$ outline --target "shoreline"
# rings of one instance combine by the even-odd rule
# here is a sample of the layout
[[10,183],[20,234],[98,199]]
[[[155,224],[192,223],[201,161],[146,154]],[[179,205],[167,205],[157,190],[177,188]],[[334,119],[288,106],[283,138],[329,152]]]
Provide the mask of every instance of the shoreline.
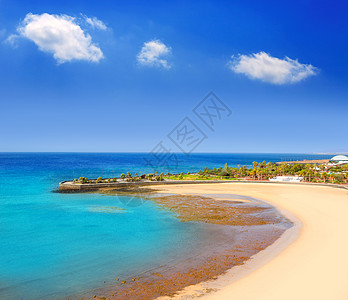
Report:
[[55,192],[64,193],[79,193],[108,190],[116,188],[130,188],[148,186],[146,187],[157,186],[169,185],[196,184],[207,184],[230,183],[235,183],[233,184],[243,183],[247,184],[254,183],[259,184],[300,185],[317,186],[338,188],[347,189],[348,191],[348,184],[325,183],[303,182],[280,182],[264,180],[244,180],[240,179],[228,180],[229,179],[221,180],[167,180],[157,182],[155,181],[126,182],[107,183],[103,183],[77,184],[72,181],[66,181],[60,182],[58,188]]
[[[176,217],[183,222],[194,221],[202,224],[206,229],[206,233],[211,232],[196,250],[174,262],[170,262],[155,271],[147,272],[140,277],[136,273],[133,281],[121,279],[123,284],[118,283],[77,296],[78,299],[82,298],[111,299],[154,299],[165,296],[174,297],[181,289],[209,280],[216,278],[233,267],[243,264],[260,251],[273,244],[287,229],[293,225],[289,220],[281,215],[277,209],[267,203],[254,198],[240,200],[237,195],[230,195],[229,199],[219,199],[211,195],[187,195],[177,194],[171,195],[163,194],[156,189],[151,197],[147,198],[166,210],[172,211]],[[210,230],[215,227],[215,234]]]
[[[348,259],[346,253],[348,249],[348,240],[346,236],[346,230],[348,223],[346,216],[348,209],[348,192],[343,189],[332,189],[331,185],[322,186],[298,184],[294,185],[277,183],[251,184],[225,183],[206,186],[197,187],[169,186],[163,188],[164,192],[201,193],[226,193],[230,192],[256,197],[275,206],[290,217],[294,216],[303,225],[289,229],[272,245],[257,254],[245,264],[231,269],[216,280],[204,282],[195,286],[191,286],[178,293],[174,299],[190,299],[194,297],[199,297],[205,299],[268,299],[348,299],[348,288],[346,288],[346,280],[348,276]],[[207,289],[213,290],[208,294],[203,291]],[[296,229],[299,235],[295,239]]]
[[[273,243],[257,253],[251,256],[247,261],[240,265],[234,266],[214,280],[210,280],[189,286],[182,290],[177,292],[177,294],[172,297],[165,296],[157,298],[159,300],[169,300],[199,298],[205,299],[210,297],[214,298],[214,292],[217,292],[251,274],[268,263],[274,258],[279,255],[299,237],[303,224],[296,216],[281,207],[263,199],[261,201],[266,203],[277,209],[279,213],[292,222],[293,226],[285,230]],[[219,300],[223,298],[215,298]]]

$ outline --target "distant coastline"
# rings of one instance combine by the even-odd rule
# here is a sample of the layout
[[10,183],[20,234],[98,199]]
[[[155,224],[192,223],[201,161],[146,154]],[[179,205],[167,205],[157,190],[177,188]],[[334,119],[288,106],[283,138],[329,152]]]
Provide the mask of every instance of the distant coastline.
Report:
[[310,183],[325,184],[329,182],[332,184],[348,185],[348,157],[340,155],[330,159],[326,159],[286,161],[273,163],[269,162],[253,162],[251,167],[238,165],[238,167],[230,167],[227,163],[222,167],[210,169],[206,167],[197,172],[177,173],[178,174],[166,173],[167,174],[157,172],[145,174],[141,173],[136,173],[132,174],[129,172],[123,173],[118,177],[90,179],[83,177],[69,181],[64,181],[59,184],[59,192],[83,192],[103,189],[108,188],[117,188],[137,186],[171,184],[205,183],[212,182],[218,183],[234,181],[241,182],[265,182],[274,178],[287,176],[296,177],[297,181],[301,181],[305,183]]

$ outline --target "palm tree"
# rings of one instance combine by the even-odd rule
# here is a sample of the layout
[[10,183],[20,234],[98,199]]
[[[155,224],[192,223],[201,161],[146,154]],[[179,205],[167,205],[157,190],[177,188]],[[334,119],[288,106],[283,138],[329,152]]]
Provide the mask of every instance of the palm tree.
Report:
[[324,181],[325,184],[328,177],[328,174],[325,172],[324,171],[321,175],[321,177]]
[[281,175],[284,176],[285,171],[286,167],[286,165],[284,164],[282,164],[279,166]]
[[310,183],[313,175],[313,172],[310,168],[307,172],[308,178],[308,180]]
[[252,169],[251,171],[250,169],[249,176],[252,177],[255,181],[256,177],[256,170]]
[[270,162],[268,162],[266,166],[268,173],[269,176],[272,170],[272,163]]
[[227,172],[228,172],[228,168],[229,168],[227,163],[225,163],[224,167],[224,171]]
[[266,161],[263,161],[261,165],[262,168],[265,168],[266,166]]
[[333,173],[330,174],[330,178],[332,181],[333,184],[335,179],[335,174]]
[[299,173],[300,176],[303,177],[303,181],[306,181],[306,174],[305,170],[301,170]]

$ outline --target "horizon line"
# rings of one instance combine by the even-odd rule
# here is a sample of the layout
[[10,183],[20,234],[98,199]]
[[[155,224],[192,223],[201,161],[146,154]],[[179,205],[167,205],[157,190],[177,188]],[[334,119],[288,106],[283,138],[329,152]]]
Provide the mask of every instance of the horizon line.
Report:
[[[0,154],[14,153],[32,153],[30,154],[39,153],[45,153],[50,154],[48,153],[63,154],[118,154],[126,154],[130,153],[137,154],[149,154],[153,153],[148,151],[147,152],[139,151],[120,151],[116,152],[104,151],[0,151]],[[296,154],[319,155],[325,155],[344,154],[348,154],[348,152],[196,152],[187,154],[182,152],[169,152],[175,154],[180,154],[188,156],[198,154]]]

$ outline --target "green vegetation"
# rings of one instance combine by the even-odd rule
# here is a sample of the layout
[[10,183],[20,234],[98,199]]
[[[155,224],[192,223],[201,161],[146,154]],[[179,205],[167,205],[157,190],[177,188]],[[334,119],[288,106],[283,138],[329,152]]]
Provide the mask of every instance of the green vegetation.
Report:
[[[185,175],[182,171],[180,174],[160,173],[156,172],[147,174],[140,173],[140,176],[136,172],[133,176],[130,172],[122,173],[120,176],[121,179],[128,182],[138,182],[143,180],[150,181],[179,180],[261,180],[259,181],[266,180],[279,176],[298,176],[303,177],[303,181],[307,182],[328,183],[338,183],[340,184],[348,182],[348,164],[337,166],[332,166],[324,164],[273,163],[264,161],[260,163],[254,161],[251,167],[245,166],[229,167],[227,163],[222,167],[210,169],[206,168],[196,173],[187,172]],[[105,183],[118,182],[117,178],[112,177],[104,179],[100,177],[96,180],[90,180],[84,177],[80,177],[79,179],[74,179],[74,183],[80,184],[93,183]]]
[[91,181],[84,177],[80,177],[77,182],[83,184],[87,183],[91,183]]
[[206,175],[209,177],[214,177],[218,179],[233,179],[256,180],[266,180],[278,176],[298,176],[303,177],[303,181],[308,182],[327,182],[329,178],[331,183],[347,183],[348,177],[348,165],[332,166],[321,164],[281,164],[262,161],[261,163],[253,162],[253,166],[248,168],[247,166],[238,166],[237,168],[233,168],[225,164],[223,168],[217,168],[211,169],[205,168],[197,173],[200,175]]

